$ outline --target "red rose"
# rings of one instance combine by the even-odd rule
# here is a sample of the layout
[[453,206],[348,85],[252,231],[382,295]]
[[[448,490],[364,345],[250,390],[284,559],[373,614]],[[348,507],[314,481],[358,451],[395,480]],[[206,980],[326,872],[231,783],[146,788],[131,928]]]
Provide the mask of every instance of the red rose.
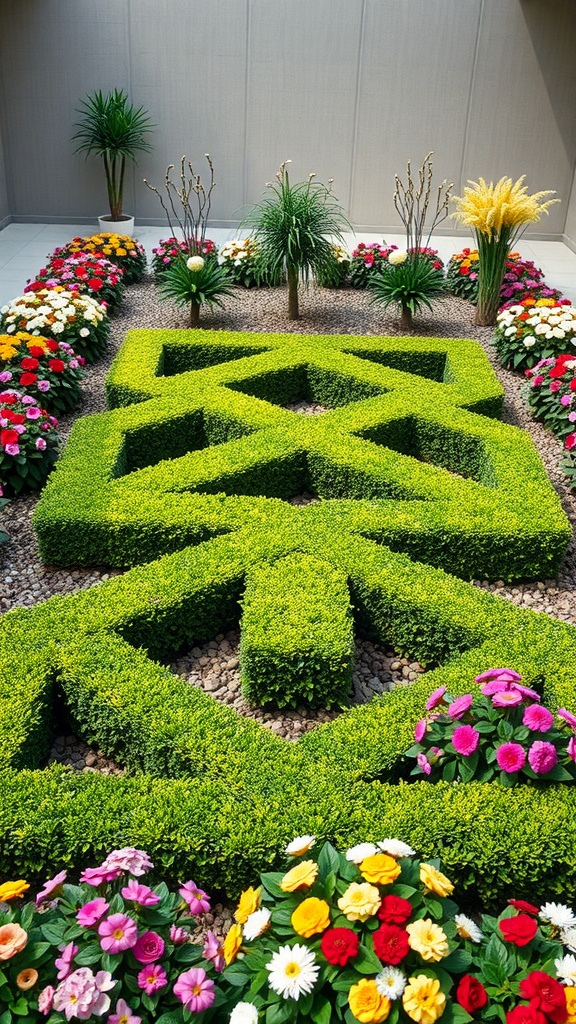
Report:
[[548,1024],[545,1015],[530,1005],[519,1005],[512,1010],[506,1013],[506,1024]]
[[473,1015],[475,1011],[485,1006],[488,999],[487,993],[484,987],[480,981],[471,975],[465,975],[461,979],[456,992],[456,1000],[468,1013]]
[[378,918],[388,924],[403,924],[408,920],[412,912],[412,906],[409,901],[395,895],[389,894],[384,896],[378,913]]
[[535,936],[538,928],[537,922],[531,918],[523,914],[510,918],[504,919],[499,922],[499,929],[505,941],[512,943],[520,947],[527,945]]
[[31,346],[29,349],[29,353],[32,357],[41,358],[44,354],[44,349],[39,346]]
[[537,917],[540,911],[539,908],[523,900],[510,899],[506,902],[517,910],[531,915]]
[[5,447],[10,444],[17,444],[19,439],[19,433],[12,429],[5,429],[0,432],[0,444]]
[[65,369],[65,364],[63,360],[59,359],[50,359],[48,365],[51,370],[56,373],[62,373]]
[[20,377],[20,384],[25,387],[29,386],[35,383],[37,379],[37,375],[33,373],[29,372],[24,372]]
[[406,930],[395,925],[383,924],[373,934],[374,949],[379,959],[384,963],[392,965],[397,965],[406,957],[410,950],[408,939],[408,934]]
[[322,935],[321,944],[322,953],[330,964],[335,965],[345,966],[349,960],[358,954],[359,946],[359,937],[353,930],[345,927],[337,927],[329,929]]
[[520,993],[523,998],[529,1000],[532,1008],[540,1011],[556,1024],[563,1024],[567,1017],[567,1010],[565,990],[561,984],[547,973],[540,971],[532,971],[525,980],[520,981]]
[[57,342],[52,339],[46,339],[46,346],[49,350],[50,351],[54,352],[58,351],[59,347]]

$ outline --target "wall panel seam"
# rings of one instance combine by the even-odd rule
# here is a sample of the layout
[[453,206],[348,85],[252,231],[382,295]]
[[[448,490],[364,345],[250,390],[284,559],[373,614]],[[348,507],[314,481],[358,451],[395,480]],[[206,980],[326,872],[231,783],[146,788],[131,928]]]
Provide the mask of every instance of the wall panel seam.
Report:
[[348,217],[351,218],[354,198],[356,158],[359,127],[359,114],[364,46],[366,14],[366,6],[367,0],[362,0],[361,7],[360,28],[359,32],[355,99],[354,112],[354,118],[352,138],[352,147],[350,169],[350,177],[348,211]]
[[485,0],[480,0],[478,14],[477,27],[475,45],[470,82],[467,107],[461,153],[461,158],[458,177],[457,187],[459,192],[462,192],[464,185],[463,177],[468,145],[470,126],[471,113],[476,82],[479,54],[481,33],[483,24]]

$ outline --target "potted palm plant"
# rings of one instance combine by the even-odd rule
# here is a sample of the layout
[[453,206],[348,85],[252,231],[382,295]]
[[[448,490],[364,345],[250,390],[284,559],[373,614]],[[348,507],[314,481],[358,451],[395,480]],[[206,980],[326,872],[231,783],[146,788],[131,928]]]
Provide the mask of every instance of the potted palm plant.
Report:
[[115,90],[105,95],[99,90],[88,95],[77,110],[81,117],[74,125],[77,130],[72,140],[78,143],[75,152],[102,157],[105,170],[110,214],[99,217],[100,230],[131,235],[134,227],[134,217],[123,214],[123,195],[126,165],[127,161],[135,162],[137,151],[150,151],[152,147],[145,137],[155,128],[143,107],[137,108],[129,102],[128,96],[121,90]]

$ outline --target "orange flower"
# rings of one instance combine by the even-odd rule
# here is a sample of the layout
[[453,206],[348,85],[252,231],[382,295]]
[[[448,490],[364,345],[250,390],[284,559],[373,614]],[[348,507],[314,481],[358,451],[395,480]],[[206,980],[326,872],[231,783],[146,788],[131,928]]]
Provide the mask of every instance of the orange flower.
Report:
[[0,961],[5,961],[10,959],[25,948],[28,940],[28,934],[21,926],[15,923],[9,923],[0,927]]
[[7,901],[22,896],[26,890],[30,888],[29,884],[24,880],[6,882],[0,885],[0,902]]
[[323,900],[313,897],[306,899],[296,908],[291,917],[291,923],[296,933],[306,938],[324,931],[329,927],[330,921],[330,909],[328,904]]
[[401,869],[396,860],[396,859],[384,853],[378,853],[371,856],[364,858],[360,865],[360,870],[362,875],[368,882],[378,884],[385,885],[393,883],[400,874]]
[[38,972],[32,968],[26,968],[19,973],[16,978],[16,983],[17,987],[24,991],[28,990],[34,986],[38,979]]

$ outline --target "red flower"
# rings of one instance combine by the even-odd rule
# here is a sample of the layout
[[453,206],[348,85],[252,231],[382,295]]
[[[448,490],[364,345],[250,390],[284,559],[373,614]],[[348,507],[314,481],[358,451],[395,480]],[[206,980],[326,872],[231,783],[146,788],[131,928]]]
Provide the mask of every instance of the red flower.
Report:
[[408,939],[408,934],[406,930],[395,925],[383,924],[373,934],[374,949],[379,959],[384,963],[392,965],[397,965],[406,957],[410,950]]
[[9,393],[4,393],[0,394],[0,402],[7,404],[14,404],[17,400],[16,396],[12,393],[8,392]]
[[569,451],[576,447],[576,432],[575,432],[568,435],[565,440],[565,448]]
[[517,910],[536,917],[540,912],[539,908],[524,900],[508,899],[508,904]]
[[565,363],[557,363],[549,372],[549,377],[553,379],[563,377],[568,371],[564,364]]
[[504,919],[499,922],[499,928],[504,940],[520,947],[527,945],[535,936],[538,928],[537,922],[531,918],[523,914],[510,918]]
[[38,359],[34,358],[26,357],[22,359],[21,364],[22,369],[29,371],[33,371],[37,369],[39,365]]
[[29,353],[32,357],[41,358],[44,354],[44,349],[39,346],[31,346],[29,349]]
[[378,918],[382,921],[389,924],[403,924],[408,920],[412,912],[412,906],[409,901],[392,894],[384,895],[378,914]]
[[358,954],[359,946],[359,937],[353,930],[345,927],[330,928],[322,935],[321,944],[322,951],[326,959],[330,964],[335,965],[345,966],[349,960]]
[[54,352],[58,351],[59,347],[57,342],[51,339],[46,339],[46,345],[49,350],[50,351]]
[[569,390],[574,391],[576,391],[576,377],[570,382],[569,386]]
[[24,414],[14,412],[11,410],[6,410],[6,418],[10,420],[14,425],[19,425],[25,423],[25,418]]
[[56,373],[62,373],[65,369],[65,364],[63,360],[59,359],[50,359],[48,365],[51,370]]
[[12,429],[5,429],[0,432],[0,444],[5,447],[10,444],[17,444],[19,439],[19,433]]
[[37,379],[37,375],[33,373],[29,372],[24,372],[20,377],[20,384],[25,387],[29,386],[35,383]]
[[548,1024],[545,1015],[530,1005],[519,1005],[512,1010],[506,1013],[506,1024]]
[[525,980],[520,981],[520,993],[523,998],[529,1000],[531,1008],[541,1011],[555,1024],[563,1024],[567,1017],[567,1010],[565,990],[561,984],[547,973],[540,971],[532,971]]
[[459,271],[460,274],[464,276],[468,276],[470,272],[469,267],[467,266],[460,266]]
[[96,291],[100,290],[103,286],[103,282],[99,279],[93,277],[88,280],[88,286],[92,289],[90,290]]
[[456,992],[456,1001],[470,1014],[486,1005],[488,998],[486,990],[480,981],[474,977],[467,974],[461,979]]

